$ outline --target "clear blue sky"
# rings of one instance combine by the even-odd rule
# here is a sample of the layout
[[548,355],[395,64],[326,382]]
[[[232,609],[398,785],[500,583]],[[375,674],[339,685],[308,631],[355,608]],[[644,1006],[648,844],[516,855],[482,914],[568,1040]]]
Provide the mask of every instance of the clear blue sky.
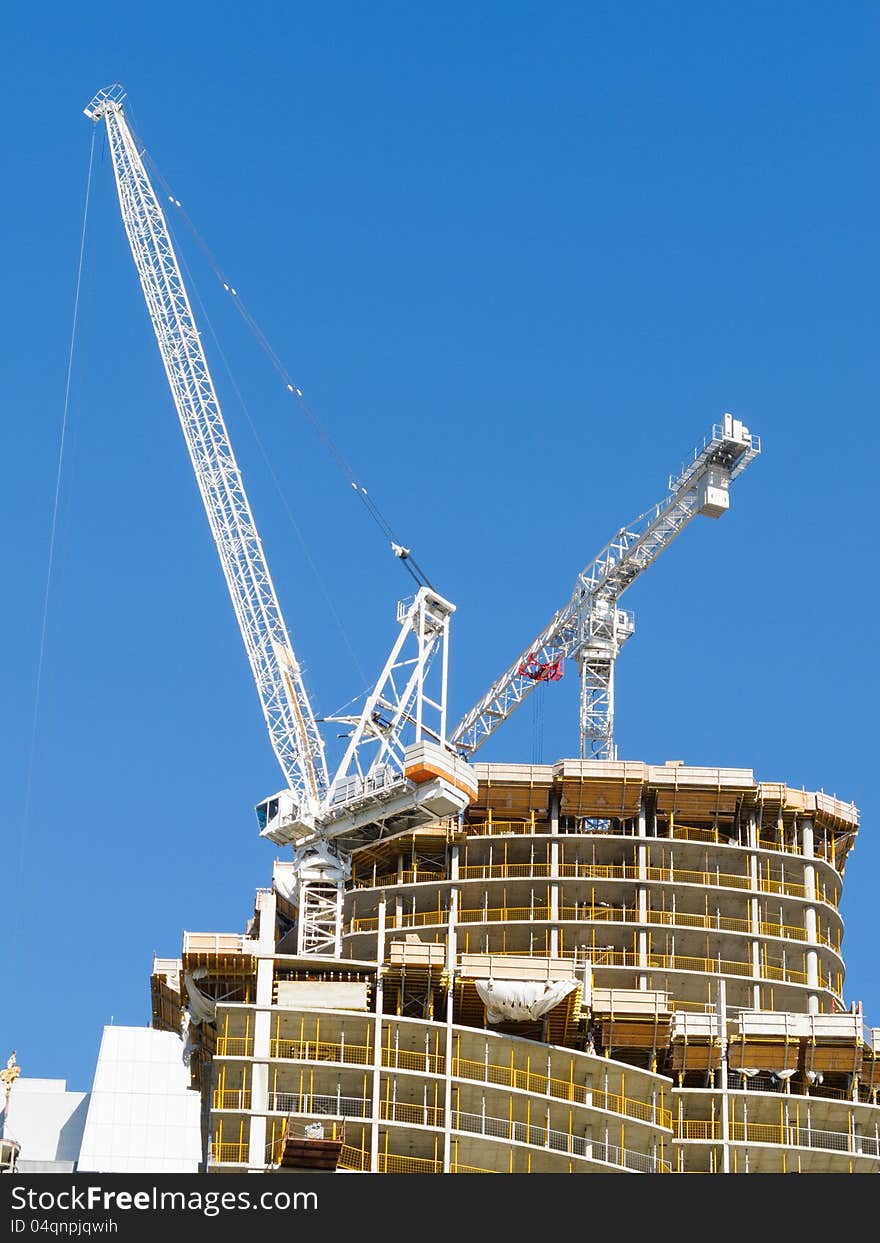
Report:
[[[844,885],[846,992],[880,1025],[875,886],[880,864],[876,762],[877,150],[879,9],[872,3],[567,3],[206,5],[200,0],[167,14],[93,4],[20,6],[6,19],[4,388],[2,516],[6,547],[0,771],[5,801],[1,1053],[15,1045],[25,1072],[90,1086],[102,1023],[148,1023],[151,953],[177,954],[183,929],[241,930],[275,852],[258,838],[251,807],[280,782],[123,235],[108,160],[99,134],[23,870],[19,871],[44,584],[90,131],[81,110],[99,87],[122,80],[140,136],[306,393],[435,584],[455,601],[452,710],[463,712],[567,597],[577,571],[620,525],[663,496],[667,474],[727,409],[764,437],[765,454],[735,486],[729,516],[695,522],[628,596],[638,631],[618,663],[618,737],[624,758],[754,767],[757,777],[835,793],[862,806],[863,828]],[[376,673],[394,634],[394,603],[409,584],[235,316],[196,248],[183,244],[196,283],[361,669]],[[319,712],[331,711],[364,686],[215,353],[217,381],[277,585]],[[484,759],[551,760],[577,752],[574,678],[546,689],[541,738],[529,705],[483,750]]]

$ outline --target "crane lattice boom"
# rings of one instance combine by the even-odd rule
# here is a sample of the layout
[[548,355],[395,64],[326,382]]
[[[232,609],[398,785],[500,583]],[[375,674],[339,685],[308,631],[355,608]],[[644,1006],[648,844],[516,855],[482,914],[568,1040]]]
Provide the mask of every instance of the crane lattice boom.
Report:
[[470,757],[538,685],[533,669],[559,669],[563,659],[578,659],[581,679],[581,754],[589,747],[591,758],[614,758],[614,663],[620,647],[634,631],[633,615],[616,607],[619,598],[698,513],[718,518],[729,507],[728,484],[737,477],[760,452],[760,439],[727,413],[677,476],[669,479],[669,495],[618,533],[580,573],[570,600],[458,724],[449,738],[462,754]]
[[84,111],[92,121],[104,118],[123,221],[193,467],[256,685],[272,745],[286,780],[305,811],[314,812],[328,785],[324,747],[285,625],[231,444],[160,203],[148,178],[122,109],[123,91],[118,87],[99,92]]

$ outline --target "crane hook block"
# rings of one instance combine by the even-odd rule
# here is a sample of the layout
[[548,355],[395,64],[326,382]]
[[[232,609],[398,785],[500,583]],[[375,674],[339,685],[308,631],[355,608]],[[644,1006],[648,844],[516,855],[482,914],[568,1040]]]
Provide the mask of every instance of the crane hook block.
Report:
[[534,681],[556,682],[562,679],[564,662],[561,657],[554,661],[541,661],[537,659],[536,653],[532,652],[520,663],[518,670],[519,674]]

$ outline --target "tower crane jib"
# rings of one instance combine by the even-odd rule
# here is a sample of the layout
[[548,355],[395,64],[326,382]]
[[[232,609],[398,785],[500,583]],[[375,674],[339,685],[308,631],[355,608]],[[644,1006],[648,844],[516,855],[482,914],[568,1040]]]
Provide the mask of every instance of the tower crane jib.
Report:
[[564,659],[577,659],[580,678],[580,725],[581,757],[615,760],[614,725],[614,666],[622,644],[634,633],[634,615],[617,607],[621,596],[698,514],[718,518],[729,508],[729,486],[761,452],[761,440],[728,412],[692,454],[677,476],[670,478],[668,496],[627,526],[623,527],[579,575],[569,601],[455,727],[450,738],[461,754],[470,758],[536,687],[539,681],[558,677]]
[[288,786],[299,802],[302,818],[314,818],[328,785],[324,746],[288,634],[224,420],[164,215],[122,111],[125,94],[119,85],[97,93],[84,112],[94,122],[104,119],[123,222],[198,485],[252,671],[272,745]]

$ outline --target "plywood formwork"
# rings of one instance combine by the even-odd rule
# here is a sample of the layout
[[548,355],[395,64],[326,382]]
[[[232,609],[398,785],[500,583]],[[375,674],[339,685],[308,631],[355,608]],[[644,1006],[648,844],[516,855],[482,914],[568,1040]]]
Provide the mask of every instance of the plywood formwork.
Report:
[[479,781],[477,796],[470,809],[471,819],[487,819],[493,816],[498,819],[525,820],[532,818],[546,820],[549,814],[549,798],[553,783],[553,768],[548,765],[485,765],[477,764],[473,766]]

